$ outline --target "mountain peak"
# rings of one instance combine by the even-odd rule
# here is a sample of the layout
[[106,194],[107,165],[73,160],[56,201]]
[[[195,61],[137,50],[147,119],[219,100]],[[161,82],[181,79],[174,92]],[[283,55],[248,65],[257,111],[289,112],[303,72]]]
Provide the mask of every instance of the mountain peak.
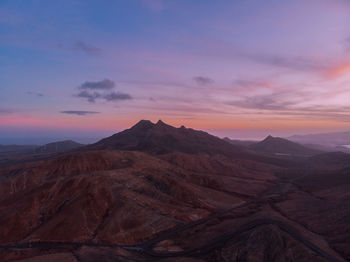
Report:
[[60,141],[49,143],[35,149],[36,153],[53,153],[62,152],[78,148],[83,146],[83,144],[78,143],[72,140],[63,140],[65,141]]
[[155,126],[159,131],[159,129],[164,130],[172,129],[176,129],[176,128],[172,126],[167,124],[161,120],[157,120],[159,121],[155,124]]
[[163,122],[163,121],[159,119],[157,123],[155,124],[158,126],[162,126],[167,125],[167,124]]
[[139,122],[134,125],[131,129],[145,129],[145,128],[147,129],[152,127],[156,124],[154,124],[149,120],[140,120]]
[[320,151],[312,149],[280,137],[274,137],[270,135],[263,140],[257,143],[250,145],[250,148],[257,152],[263,153],[274,154],[294,155],[294,156],[298,155],[299,156],[310,156],[315,154],[320,153]]
[[242,150],[226,142],[219,138],[204,132],[191,129],[186,129],[185,127],[177,128],[167,124],[160,120],[155,124],[148,120],[141,120],[131,128],[115,134],[110,137],[105,138],[94,144],[88,146],[84,149],[91,149],[95,150],[100,149],[111,149],[141,151],[153,154],[164,154],[178,152],[193,154],[207,154],[212,155],[216,154],[229,155],[235,155]]
[[139,122],[134,125],[145,124],[154,124],[149,120],[140,120]]

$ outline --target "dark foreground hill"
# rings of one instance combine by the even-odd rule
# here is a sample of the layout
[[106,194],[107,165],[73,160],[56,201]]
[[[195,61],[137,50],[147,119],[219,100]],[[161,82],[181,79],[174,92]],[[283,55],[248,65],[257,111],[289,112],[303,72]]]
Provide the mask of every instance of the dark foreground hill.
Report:
[[[320,168],[318,163],[324,159],[334,159],[335,155],[311,158],[310,166],[283,166],[254,159],[249,151],[234,158],[227,152],[246,152],[206,133],[183,128],[174,128],[161,123],[154,124],[143,121],[132,128],[77,151],[49,157],[45,160],[26,162],[0,168],[0,262],[16,261],[27,262],[49,261],[53,262],[150,261],[172,262],[176,261],[199,262],[210,261],[281,262],[329,261],[336,262],[350,260],[350,220],[349,194],[350,186],[349,166],[346,166],[347,155],[341,157],[341,163],[322,161],[326,166]],[[170,143],[164,136],[171,134]],[[190,145],[197,147],[191,150]],[[208,148],[216,152],[211,153]]]

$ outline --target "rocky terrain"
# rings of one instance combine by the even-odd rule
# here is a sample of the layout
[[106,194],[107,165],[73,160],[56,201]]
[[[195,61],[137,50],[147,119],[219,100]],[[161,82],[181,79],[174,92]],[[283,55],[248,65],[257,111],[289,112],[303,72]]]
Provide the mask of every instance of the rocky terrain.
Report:
[[66,152],[84,146],[84,145],[71,140],[67,140],[63,141],[60,141],[46,144],[41,146],[33,145],[0,145],[0,166],[24,162],[32,160],[36,160],[46,158],[56,154]]
[[24,156],[35,153],[35,150],[40,146],[32,145],[0,145],[0,165],[2,161],[3,162],[7,161],[8,159],[15,158],[20,156]]
[[46,144],[35,149],[35,153],[41,154],[42,153],[54,153],[63,152],[78,148],[83,146],[84,145],[71,140],[66,140],[64,141],[60,141]]
[[94,144],[38,159],[24,158],[15,163],[4,165],[0,168],[0,262],[19,261],[26,262],[49,261],[55,262],[82,261],[186,261],[190,262],[209,261],[285,262],[322,261],[350,261],[350,206],[346,204],[350,199],[350,155],[343,153],[323,153],[299,158],[295,160],[283,159],[231,144],[204,132],[183,127],[175,128],[160,121],[155,124],[148,121],[141,121],[133,127]]

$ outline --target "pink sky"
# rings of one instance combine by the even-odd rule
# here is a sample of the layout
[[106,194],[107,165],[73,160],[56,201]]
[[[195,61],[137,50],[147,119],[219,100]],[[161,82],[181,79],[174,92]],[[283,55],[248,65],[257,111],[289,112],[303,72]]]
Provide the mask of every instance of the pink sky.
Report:
[[90,136],[101,137],[129,127],[141,119],[162,120],[176,126],[185,126],[206,130],[218,135],[243,138],[262,137],[269,134],[284,136],[295,134],[350,130],[350,3],[345,0],[307,0],[285,1],[269,0],[264,2],[251,0],[242,2],[222,1],[218,3],[204,0],[199,7],[196,1],[136,0],[92,3],[85,1],[39,4],[33,1],[17,4],[12,1],[5,1],[0,4],[0,28],[4,29],[0,37],[0,76],[2,80],[0,102],[0,143],[4,143],[7,137],[41,136],[43,132],[51,137],[74,136]]

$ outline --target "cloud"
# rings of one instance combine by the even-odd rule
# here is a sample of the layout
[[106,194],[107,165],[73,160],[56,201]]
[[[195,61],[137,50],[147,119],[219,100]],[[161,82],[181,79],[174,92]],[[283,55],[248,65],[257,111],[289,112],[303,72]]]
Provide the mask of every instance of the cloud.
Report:
[[43,97],[44,95],[44,94],[36,92],[28,91],[27,94],[30,95],[36,96],[39,97]]
[[327,77],[332,79],[333,78],[341,77],[342,75],[349,74],[350,70],[350,62],[346,62],[341,64],[340,64],[329,70],[326,75],[327,75]]
[[91,111],[79,111],[73,110],[70,110],[66,111],[60,111],[60,113],[67,114],[77,115],[82,116],[95,114],[99,114],[101,112]]
[[241,56],[253,61],[263,64],[269,65],[271,66],[285,68],[300,71],[318,71],[327,70],[328,66],[315,60],[303,57],[287,57],[274,55],[258,54],[242,54]]
[[75,96],[83,98],[86,98],[89,102],[93,103],[97,100],[96,99],[101,97],[101,94],[97,92],[90,92],[85,90],[83,91],[82,91],[76,95]]
[[[300,56],[294,57],[281,56],[277,55],[261,54],[237,53],[237,56],[247,59],[254,62],[270,66],[288,69],[300,72],[316,73],[326,78],[330,79],[340,77],[350,72],[350,61],[345,59],[340,61],[332,59],[326,60],[319,60],[308,57],[304,57]],[[345,47],[350,53],[350,37],[345,40]]]
[[346,122],[350,122],[350,107],[325,106],[319,105],[312,105],[314,106],[305,107],[301,107],[294,109],[287,110],[278,112],[278,115],[283,116],[290,116],[299,117],[303,119],[306,117],[314,119],[319,119],[323,120],[328,119],[334,121]]
[[94,82],[86,82],[82,84],[77,88],[81,90],[79,93],[74,95],[76,97],[85,98],[88,102],[93,103],[98,99],[104,100],[110,102],[110,101],[114,101],[131,100],[132,96],[129,94],[120,92],[110,91],[108,90],[114,89],[116,85],[113,81],[108,79],[103,79],[105,80]]
[[214,83],[214,80],[211,79],[207,77],[199,76],[194,77],[193,79],[197,84],[202,85],[206,85]]
[[127,100],[128,100],[132,99],[131,95],[125,93],[117,92],[112,92],[110,93],[109,93],[103,96],[104,99],[108,101]]
[[77,41],[74,46],[73,49],[77,51],[80,51],[88,55],[100,55],[102,51],[98,48],[94,46],[88,44],[82,41]]
[[261,96],[257,96],[247,97],[241,100],[230,102],[228,104],[238,107],[249,109],[271,110],[288,110],[290,105],[291,106],[296,104],[296,102],[290,101],[281,101],[281,99],[276,99],[276,95],[275,97],[271,95],[259,95]]
[[301,92],[303,91],[284,90],[286,91],[273,93],[269,95],[258,95],[246,97],[226,103],[227,104],[243,109],[249,109],[249,111],[242,111],[241,114],[260,114],[269,115],[276,119],[276,116],[281,116],[283,120],[285,116],[291,116],[295,118],[304,118],[308,117],[311,119],[327,119],[346,122],[350,122],[350,106],[325,105],[317,104],[305,106],[303,102],[309,102],[314,97],[315,93]]
[[88,81],[81,84],[79,88],[82,89],[87,89],[104,90],[108,90],[113,89],[116,85],[113,80],[105,79],[101,81],[91,82],[93,81],[89,82]]
[[253,92],[259,90],[266,89],[270,90],[275,88],[274,87],[270,80],[269,81],[265,80],[247,79],[237,79],[233,81],[233,85],[235,89],[235,92],[241,92],[246,93]]

